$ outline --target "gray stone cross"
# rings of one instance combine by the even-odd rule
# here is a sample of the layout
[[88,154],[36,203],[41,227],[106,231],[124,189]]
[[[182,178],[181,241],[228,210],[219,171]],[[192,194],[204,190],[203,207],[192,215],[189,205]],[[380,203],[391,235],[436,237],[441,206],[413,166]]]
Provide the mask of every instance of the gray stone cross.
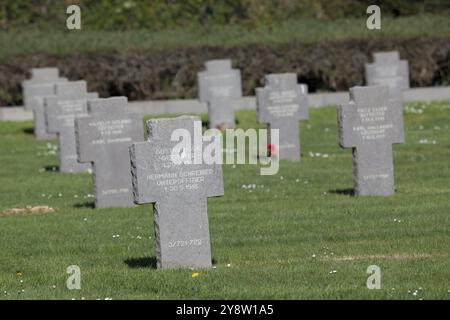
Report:
[[404,143],[403,111],[401,101],[389,98],[389,89],[385,86],[371,86],[369,87],[354,87],[350,89],[350,103],[338,108],[338,118],[340,142],[341,148],[353,148],[353,157],[355,188],[355,194],[363,196],[388,196],[395,193],[394,172],[392,145]]
[[95,203],[97,208],[132,207],[134,203],[132,188],[131,167],[129,148],[133,142],[144,141],[144,133],[142,117],[138,114],[132,114],[126,111],[128,101],[126,97],[117,97],[113,98],[92,100],[88,101],[88,107],[89,117],[75,119],[75,130],[77,143],[78,161],[82,163],[92,163],[93,167],[94,190],[96,198]]
[[234,128],[235,124],[234,108],[236,103],[242,96],[242,83],[240,70],[232,69],[232,65],[231,60],[212,60],[205,63],[206,70],[198,73],[199,98],[201,102],[209,104],[208,105],[209,128]]
[[55,95],[54,83],[67,82],[67,78],[60,78],[58,68],[43,68],[41,69],[31,69],[32,78],[23,82],[22,84],[23,92],[24,108],[29,111],[32,111],[34,115],[34,131],[35,137],[39,140],[43,140],[56,139],[56,134],[49,134],[46,129],[44,110],[44,97]]
[[58,133],[59,148],[60,170],[62,172],[72,173],[83,172],[91,169],[91,163],[79,163],[77,159],[77,155],[75,133],[74,124],[76,118],[80,117],[87,116],[87,100],[98,98],[98,93],[87,93],[87,85],[85,81],[78,81],[76,82],[59,83],[55,85],[55,96],[45,98],[45,114],[48,133]]
[[391,98],[403,100],[403,91],[410,88],[409,71],[409,65],[407,60],[400,60],[399,51],[391,51],[389,52],[378,52],[373,54],[374,59],[374,63],[368,64],[365,65],[366,84],[370,86],[373,85],[384,85],[389,87]]
[[[177,129],[186,129],[192,137],[194,133],[194,121],[201,121],[196,117],[189,117],[185,116],[172,119],[155,119],[147,122],[149,136],[147,142],[133,144],[130,149],[135,200],[139,204],[154,203],[154,219],[156,239],[156,254],[158,268],[166,269],[179,268],[210,268],[212,264],[210,239],[207,208],[207,197],[224,196],[222,166],[218,164],[175,164],[171,157],[172,150],[177,143],[171,140],[172,133]],[[199,148],[198,144],[192,148]],[[186,155],[191,158],[191,153]]]
[[256,88],[257,104],[257,119],[258,123],[267,123],[270,129],[279,129],[279,146],[272,146],[272,151],[275,151],[280,160],[300,160],[301,155],[299,134],[299,121],[309,119],[308,104],[308,89],[306,85],[298,84],[296,74],[272,74],[266,76],[266,84],[265,88]]
[[[38,94],[40,93],[38,89],[32,89],[32,86],[50,84],[52,84],[63,81],[67,81],[67,78],[59,78],[59,70],[56,68],[35,68],[30,70],[31,78],[26,80],[22,82],[24,106],[26,110],[31,110],[29,104],[29,100],[34,98]],[[48,93],[47,91],[43,93]]]

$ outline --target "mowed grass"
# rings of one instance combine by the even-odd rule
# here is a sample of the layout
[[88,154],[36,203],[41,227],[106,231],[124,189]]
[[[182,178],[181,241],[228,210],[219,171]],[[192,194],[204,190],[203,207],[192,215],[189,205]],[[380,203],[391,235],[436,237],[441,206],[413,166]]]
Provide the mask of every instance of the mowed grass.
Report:
[[95,31],[89,30],[89,26],[84,26],[81,31],[67,31],[64,24],[59,28],[48,29],[44,30],[25,29],[0,32],[0,43],[6,44],[0,47],[0,60],[23,54],[45,53],[62,55],[74,53],[113,49],[122,52],[134,49],[157,49],[202,46],[229,46],[253,43],[288,43],[292,41],[301,41],[307,43],[314,43],[321,41],[382,38],[387,36],[403,38],[423,36],[450,36],[450,21],[449,16],[441,15],[424,15],[394,18],[382,16],[382,30],[368,30],[366,26],[367,15],[362,13],[361,18],[342,19],[333,21],[308,19],[294,20],[288,20],[281,24],[267,25],[255,28],[250,28],[240,25],[196,27],[187,27],[159,31],[147,30],[117,31]]
[[[340,150],[338,143],[335,107],[311,110],[310,121],[301,122],[302,162],[281,162],[280,173],[274,176],[260,176],[258,166],[224,165],[225,197],[208,200],[214,269],[160,271],[153,267],[155,245],[151,204],[128,209],[92,210],[92,182],[89,174],[62,174],[51,170],[57,163],[56,155],[47,154],[48,142],[37,142],[30,133],[31,123],[0,123],[0,212],[6,208],[45,205],[57,208],[57,212],[42,215],[0,216],[0,298],[9,299],[212,299],[450,299],[450,293],[450,103],[423,104],[418,103],[405,106],[406,144],[394,147],[397,194],[389,198],[353,197],[349,191],[353,188],[351,150]],[[81,291],[66,289],[66,268],[77,264],[81,269]],[[380,266],[382,274],[382,290],[366,289],[367,269],[370,265]],[[255,113],[247,111],[237,113],[240,128],[255,127]],[[199,277],[192,277],[193,272],[199,272]]]

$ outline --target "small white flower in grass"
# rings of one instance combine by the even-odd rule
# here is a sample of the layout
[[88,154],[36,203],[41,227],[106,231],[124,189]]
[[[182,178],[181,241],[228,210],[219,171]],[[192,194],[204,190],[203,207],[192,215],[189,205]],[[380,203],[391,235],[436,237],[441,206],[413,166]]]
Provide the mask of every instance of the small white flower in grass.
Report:
[[227,267],[231,267],[231,264],[227,264]]
[[83,221],[88,221],[88,218],[84,218]]
[[281,178],[279,179],[284,180],[284,177],[282,176],[279,177]]
[[316,258],[316,254],[314,254],[313,253],[312,258]]
[[58,197],[62,197],[62,193],[60,193],[59,192]]
[[136,239],[141,240],[143,238],[141,236],[137,236]]
[[56,285],[53,285],[52,288],[55,289],[56,289]]
[[336,274],[337,272],[337,270],[333,270],[328,273],[332,274]]
[[299,181],[300,183],[300,179],[296,179],[297,184]]

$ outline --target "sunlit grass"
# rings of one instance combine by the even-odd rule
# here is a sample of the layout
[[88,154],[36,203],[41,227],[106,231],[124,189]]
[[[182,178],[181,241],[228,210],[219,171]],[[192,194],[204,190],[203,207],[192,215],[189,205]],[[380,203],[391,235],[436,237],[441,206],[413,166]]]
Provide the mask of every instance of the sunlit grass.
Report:
[[[406,145],[394,146],[397,194],[387,198],[354,198],[347,193],[353,187],[351,151],[338,148],[335,108],[312,110],[310,120],[301,123],[302,162],[282,162],[279,174],[275,176],[259,176],[259,166],[224,166],[225,196],[208,200],[211,239],[215,268],[207,271],[195,270],[159,271],[153,268],[154,240],[151,205],[129,209],[92,210],[92,183],[89,174],[62,174],[51,170],[57,163],[57,156],[47,153],[47,142],[37,142],[29,132],[31,123],[0,123],[0,212],[7,208],[44,205],[56,208],[56,212],[42,215],[0,216],[0,299],[95,299],[99,298],[128,299],[206,299],[210,298],[299,299],[345,298],[364,299],[448,299],[450,287],[450,163],[450,103],[435,104],[414,104],[405,109]],[[81,291],[69,291],[66,287],[68,265],[79,265],[82,273]],[[382,290],[366,289],[367,267],[374,264],[380,266],[382,273]],[[237,113],[240,127],[255,127],[255,113],[251,111]]]

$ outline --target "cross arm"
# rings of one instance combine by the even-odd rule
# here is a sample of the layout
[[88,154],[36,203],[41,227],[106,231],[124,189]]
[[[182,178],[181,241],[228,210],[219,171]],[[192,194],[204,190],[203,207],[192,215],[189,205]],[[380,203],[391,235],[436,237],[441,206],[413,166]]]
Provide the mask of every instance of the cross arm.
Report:
[[60,130],[58,121],[57,117],[60,111],[57,102],[56,98],[52,97],[50,97],[45,99],[44,103],[45,113],[45,118],[46,122],[47,130],[50,133],[59,133],[59,129]]
[[77,153],[79,162],[84,163],[93,162],[94,160],[93,156],[91,151],[95,151],[95,146],[93,146],[92,141],[88,134],[89,130],[89,126],[90,118],[80,118],[75,120],[75,133]]
[[[149,159],[149,145],[148,147],[149,142],[140,142],[132,144],[129,148],[131,163],[131,168],[133,189],[134,201],[138,204],[155,203],[156,199],[150,194],[151,188],[149,189],[148,186],[147,172],[150,166],[150,164],[145,159]],[[150,190],[150,192],[146,191]]]

